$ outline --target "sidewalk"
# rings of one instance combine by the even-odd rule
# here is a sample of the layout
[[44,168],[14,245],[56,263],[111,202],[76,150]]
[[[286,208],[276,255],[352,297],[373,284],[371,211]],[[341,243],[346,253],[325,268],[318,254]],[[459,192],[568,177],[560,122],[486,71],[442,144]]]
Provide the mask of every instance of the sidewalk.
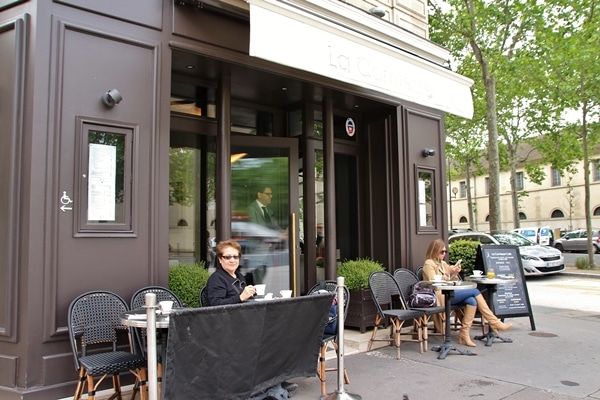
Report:
[[[401,399],[404,394],[411,400],[480,398],[484,399],[539,400],[600,399],[600,381],[598,377],[598,362],[600,358],[600,343],[596,339],[600,330],[600,313],[587,313],[564,309],[532,306],[537,331],[532,331],[528,317],[506,319],[513,323],[513,328],[502,336],[513,338],[513,343],[503,343],[497,340],[490,348],[477,340],[477,348],[468,348],[457,344],[458,335],[453,331],[452,340],[457,347],[475,352],[477,356],[464,356],[452,351],[444,360],[437,360],[438,353],[430,350],[434,346],[442,344],[443,338],[436,336],[429,338],[429,351],[420,354],[416,343],[404,343],[401,347],[401,360],[395,360],[395,349],[389,345],[365,352],[371,332],[363,334],[353,329],[345,329],[345,353],[344,362],[351,383],[343,387],[346,393],[359,395],[365,400],[386,398]],[[294,400],[309,400],[320,399],[320,382],[316,377],[293,380],[300,385]],[[600,270],[586,271],[569,268],[564,274],[600,278]],[[338,389],[337,372],[329,372],[327,389],[330,394]],[[329,366],[335,366],[338,361],[334,358],[328,361]],[[390,330],[379,330],[384,336]]]
[[[395,348],[388,346],[368,352],[345,353],[344,361],[351,383],[344,386],[345,392],[359,395],[365,400],[387,398],[400,400],[405,393],[410,400],[481,398],[486,399],[539,400],[600,399],[600,381],[598,377],[598,363],[600,356],[600,343],[596,340],[600,326],[600,313],[591,314],[552,308],[532,307],[537,331],[531,331],[529,318],[518,318],[506,319],[514,324],[513,328],[502,336],[513,338],[513,343],[495,342],[490,348],[477,340],[477,348],[469,348],[457,344],[457,332],[452,335],[453,344],[460,348],[474,351],[477,356],[464,356],[452,351],[444,360],[437,360],[438,353],[430,350],[420,355],[416,343],[404,343],[401,348],[401,360],[395,360]],[[320,393],[320,382],[315,377],[292,380],[300,384],[294,400],[318,400]],[[369,333],[362,335],[356,331],[346,329],[345,334],[348,340],[368,341]],[[329,372],[328,377],[328,393],[337,389],[337,372]],[[429,348],[442,343],[442,337],[430,337]],[[332,367],[336,365],[336,359],[328,361]]]

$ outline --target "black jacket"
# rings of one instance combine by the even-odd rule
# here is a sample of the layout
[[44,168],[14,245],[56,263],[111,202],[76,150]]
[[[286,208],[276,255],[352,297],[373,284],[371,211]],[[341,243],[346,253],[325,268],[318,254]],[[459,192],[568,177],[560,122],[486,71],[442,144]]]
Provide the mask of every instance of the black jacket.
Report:
[[235,279],[220,266],[218,266],[213,274],[209,278],[207,284],[207,289],[208,301],[211,306],[234,304],[241,303],[240,295],[245,287],[246,283],[244,276],[239,272],[239,268],[236,272],[236,277]]

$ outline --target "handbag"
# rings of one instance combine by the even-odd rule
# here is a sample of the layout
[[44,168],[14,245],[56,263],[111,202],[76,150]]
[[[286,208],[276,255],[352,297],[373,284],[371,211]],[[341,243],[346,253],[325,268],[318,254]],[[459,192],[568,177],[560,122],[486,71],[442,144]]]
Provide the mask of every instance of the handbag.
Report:
[[435,295],[434,290],[430,288],[422,287],[419,282],[418,282],[413,285],[410,297],[409,302],[410,307],[417,308],[426,308],[433,307],[437,305],[437,299]]

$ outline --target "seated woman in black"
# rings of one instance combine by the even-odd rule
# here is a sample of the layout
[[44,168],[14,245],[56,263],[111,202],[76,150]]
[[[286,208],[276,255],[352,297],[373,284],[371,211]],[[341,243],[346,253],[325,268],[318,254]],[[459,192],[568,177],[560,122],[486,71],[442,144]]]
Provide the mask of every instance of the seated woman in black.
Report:
[[215,272],[209,277],[207,284],[207,295],[209,304],[212,306],[241,303],[253,297],[256,291],[253,285],[247,285],[244,276],[238,271],[241,255],[241,246],[237,241],[229,239],[218,243],[216,247],[216,256],[218,261]]

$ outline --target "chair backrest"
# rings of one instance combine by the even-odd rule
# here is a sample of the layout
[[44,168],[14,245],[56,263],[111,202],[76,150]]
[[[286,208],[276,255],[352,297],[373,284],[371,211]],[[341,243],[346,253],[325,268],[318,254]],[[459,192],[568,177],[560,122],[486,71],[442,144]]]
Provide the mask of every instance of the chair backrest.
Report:
[[[325,290],[329,292],[337,292],[337,282],[333,280],[325,280],[318,283],[311,288],[307,293],[308,296],[321,290]],[[350,294],[348,288],[344,285],[344,320],[346,319],[348,312],[350,298]]]
[[399,268],[394,271],[393,276],[397,283],[406,304],[408,304],[412,290],[413,285],[419,281],[415,273],[405,268]]
[[145,304],[145,294],[150,293],[154,293],[156,296],[156,302],[165,301],[173,301],[173,308],[179,308],[183,307],[183,304],[176,294],[170,290],[164,287],[158,286],[148,286],[140,289],[134,293],[132,297],[130,303],[131,310],[143,307]]
[[397,283],[393,276],[388,271],[373,271],[369,277],[369,284],[373,299],[381,317],[385,318],[383,311],[395,308],[393,300],[397,297],[401,309],[407,309],[407,308]]
[[415,272],[415,276],[416,275],[418,280],[421,281],[423,280],[423,266],[419,266]]
[[199,295],[199,301],[200,307],[209,307],[210,305],[208,299],[208,297],[207,286],[205,286],[201,288]]
[[[112,344],[112,350],[116,352],[118,331],[130,332],[127,327],[121,324],[119,315],[129,310],[127,304],[118,294],[107,291],[91,291],[80,295],[71,302],[68,311],[68,326],[69,336],[74,357],[76,371],[80,368],[79,358],[86,355],[86,351],[90,349],[90,346],[106,344]],[[132,336],[128,335],[130,347]]]

